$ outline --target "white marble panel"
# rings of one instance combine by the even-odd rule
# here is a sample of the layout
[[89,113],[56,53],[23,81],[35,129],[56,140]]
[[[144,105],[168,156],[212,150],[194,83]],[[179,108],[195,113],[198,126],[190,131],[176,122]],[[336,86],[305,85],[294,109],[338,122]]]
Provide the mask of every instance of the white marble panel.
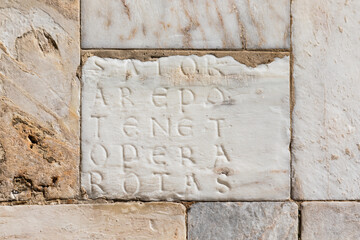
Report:
[[92,0],[82,0],[82,48],[196,48],[200,49],[207,48],[243,48],[254,49],[289,48],[290,10],[290,0],[217,0],[212,1],[204,0],[186,0],[180,1],[158,0],[108,0],[104,1]]
[[292,146],[294,157],[293,165],[294,171],[294,198],[308,200],[347,200],[360,199],[360,97],[359,91],[360,87],[360,40],[360,14],[360,1],[347,1],[337,0],[327,1],[295,0],[293,4],[293,35],[295,104],[293,116],[293,132],[294,140]]
[[136,60],[103,59],[98,57],[89,58],[83,68],[82,117],[82,184],[91,198],[102,197],[121,199],[166,200],[182,199],[187,200],[196,200],[287,199],[289,195],[289,63],[289,57],[277,58],[271,63],[253,68],[241,64],[230,57],[218,58],[208,55],[202,57],[194,56],[165,57],[151,62],[143,62]]

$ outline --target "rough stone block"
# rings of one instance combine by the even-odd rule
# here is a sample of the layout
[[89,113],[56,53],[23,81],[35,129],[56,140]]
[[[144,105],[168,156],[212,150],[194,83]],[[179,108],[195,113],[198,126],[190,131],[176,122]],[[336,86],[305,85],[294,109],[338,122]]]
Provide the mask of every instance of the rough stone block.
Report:
[[57,1],[53,0],[41,1],[16,1],[2,0],[0,4],[0,200],[28,200],[33,197],[58,198],[71,198],[79,194],[79,120],[80,84],[76,74],[80,59],[79,42],[79,1]]
[[97,57],[89,58],[83,68],[82,117],[82,184],[91,198],[103,197],[119,199],[170,200],[178,199],[191,200],[284,199],[289,197],[289,108],[289,58],[276,59],[271,63],[253,68],[239,63],[230,57],[218,58],[208,55],[203,57],[193,56],[173,56],[146,62],[135,60],[104,59]]
[[335,240],[342,239],[347,240],[360,239],[360,230],[359,226],[360,220],[360,204],[357,202],[310,202],[302,204],[301,217],[301,240]]
[[124,239],[128,240],[149,239],[153,239],[166,240],[171,239],[186,240],[185,219],[185,207],[180,204],[172,203],[120,203],[118,204],[100,204],[78,205],[10,206],[4,206],[0,207],[0,239],[7,239],[92,239]]
[[261,48],[289,48],[290,10],[290,0],[217,0],[213,1],[203,0],[192,1],[192,0],[177,1],[159,0],[155,1],[137,0],[109,0],[105,1],[91,0],[82,0],[82,47],[87,48],[197,48],[201,49],[242,48],[256,49]]
[[253,240],[261,239],[272,240],[293,240],[298,239],[298,206],[294,203],[288,202],[284,203],[278,202],[253,202],[231,203],[209,203],[197,203],[191,206],[188,216],[188,240],[195,240],[207,239],[218,240]]
[[360,61],[360,34],[359,30],[360,14],[360,1],[348,1],[336,0],[328,1],[292,0],[293,24],[294,78],[295,104],[293,115],[293,139],[292,150],[293,154],[294,184],[293,198],[297,199],[312,200],[335,200],[360,199],[360,130],[360,90],[360,69],[357,65]]

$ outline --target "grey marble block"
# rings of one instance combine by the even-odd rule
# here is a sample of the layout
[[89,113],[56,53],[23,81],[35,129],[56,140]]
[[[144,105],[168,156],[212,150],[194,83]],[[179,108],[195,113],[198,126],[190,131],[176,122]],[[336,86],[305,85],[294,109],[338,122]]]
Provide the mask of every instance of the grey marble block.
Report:
[[298,207],[295,203],[289,202],[258,202],[224,203],[209,202],[205,203],[196,203],[191,206],[188,216],[188,240],[201,240],[205,239],[218,240],[243,240],[256,240],[260,239],[273,240],[293,240],[298,239]]

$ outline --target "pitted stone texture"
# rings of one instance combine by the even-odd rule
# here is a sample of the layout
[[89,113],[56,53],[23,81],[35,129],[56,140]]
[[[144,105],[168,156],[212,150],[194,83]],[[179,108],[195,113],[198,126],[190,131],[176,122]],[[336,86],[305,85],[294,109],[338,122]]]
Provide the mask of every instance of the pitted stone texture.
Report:
[[124,239],[128,240],[149,239],[166,240],[170,239],[179,240],[186,240],[185,219],[185,207],[180,204],[172,203],[121,203],[117,204],[76,205],[10,206],[6,206],[0,207],[0,239],[62,239],[66,240],[75,239]]
[[91,0],[82,0],[82,48],[193,48],[200,49],[243,48],[254,49],[265,48],[269,49],[280,48],[289,48],[290,10],[290,0],[216,0],[212,1],[204,0],[193,1],[189,0],[178,1],[158,0],[154,1],[140,0],[109,0],[105,1]]
[[194,56],[175,56],[163,58],[150,62],[142,62],[135,60],[104,59],[97,57],[89,58],[83,68],[82,117],[82,184],[91,198],[103,197],[119,199],[167,200],[181,199],[188,200],[287,199],[289,195],[289,90],[289,58],[275,59],[272,63],[251,68],[239,63],[230,57],[218,58],[208,55],[202,57]]
[[357,202],[310,202],[302,204],[301,217],[301,240],[349,240],[360,239],[360,204]]
[[308,200],[335,200],[360,199],[360,130],[360,90],[360,68],[355,65],[360,62],[359,21],[360,1],[349,1],[335,0],[327,1],[293,0],[293,25],[294,77],[295,105],[293,115],[293,139],[292,150],[294,157],[293,165],[294,173],[294,198]]
[[70,0],[64,1],[47,0],[39,1],[14,1],[2,0],[0,4],[0,95],[1,99],[0,122],[0,200],[27,200],[32,197],[61,198],[74,198],[79,192],[78,176],[79,154],[79,81],[76,74],[80,59],[79,52],[79,2]]
[[78,180],[77,176],[78,170],[77,160],[78,156],[78,149],[62,139],[59,133],[47,126],[40,125],[36,119],[23,111],[6,99],[0,97],[0,125],[2,128],[0,131],[0,186],[1,200],[25,200],[42,197],[49,198],[71,198],[77,193],[78,185]]
[[296,204],[288,202],[284,203],[278,202],[253,202],[231,203],[197,203],[192,205],[188,214],[188,240],[200,240],[204,239],[221,240],[225,239],[230,240],[256,240],[260,239],[273,240],[293,240],[298,239],[298,208]]

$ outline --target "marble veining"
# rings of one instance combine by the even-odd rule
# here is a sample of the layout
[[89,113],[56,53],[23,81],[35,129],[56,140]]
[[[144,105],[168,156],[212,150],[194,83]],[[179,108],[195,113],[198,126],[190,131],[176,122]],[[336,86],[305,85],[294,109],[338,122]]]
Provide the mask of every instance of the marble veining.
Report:
[[230,49],[234,48],[243,49],[271,49],[276,48],[285,49],[289,48],[290,1],[286,0],[212,0],[180,0],[176,1],[162,0],[149,1],[145,0],[109,0],[105,1],[91,0],[82,0],[82,48],[179,48],[214,49],[223,48]]

